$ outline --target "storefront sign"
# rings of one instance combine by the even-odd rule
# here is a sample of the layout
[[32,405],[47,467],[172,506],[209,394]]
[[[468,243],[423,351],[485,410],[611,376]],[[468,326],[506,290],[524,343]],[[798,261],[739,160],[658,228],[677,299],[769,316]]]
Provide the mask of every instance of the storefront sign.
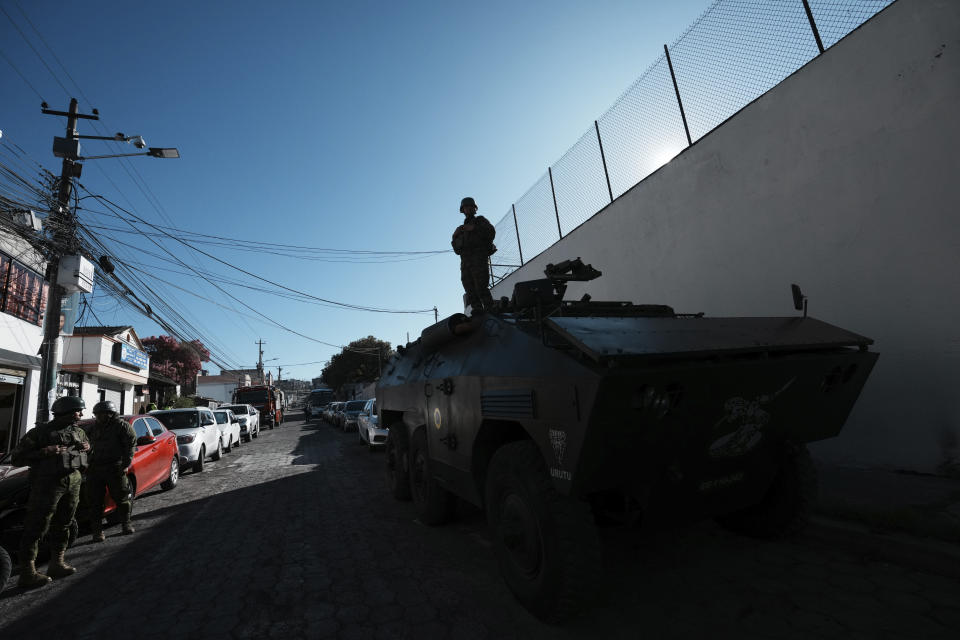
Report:
[[119,343],[119,349],[116,355],[116,359],[120,362],[144,369],[148,368],[149,357],[147,353],[132,347],[124,343]]
[[22,377],[13,376],[4,374],[0,374],[0,383],[7,383],[20,385],[24,384],[24,378]]

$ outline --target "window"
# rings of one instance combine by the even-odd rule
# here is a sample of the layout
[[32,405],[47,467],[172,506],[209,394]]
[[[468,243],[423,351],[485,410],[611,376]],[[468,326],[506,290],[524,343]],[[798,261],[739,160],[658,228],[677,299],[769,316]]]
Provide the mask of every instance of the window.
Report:
[[151,434],[143,418],[134,421],[133,426],[137,439],[144,436],[151,435]]
[[41,325],[45,308],[48,285],[44,281],[42,276],[31,270],[4,254],[0,254],[0,311],[4,312],[36,325]]
[[144,418],[143,420],[145,421],[151,430],[153,437],[160,437],[166,430],[164,426],[157,420],[153,418]]

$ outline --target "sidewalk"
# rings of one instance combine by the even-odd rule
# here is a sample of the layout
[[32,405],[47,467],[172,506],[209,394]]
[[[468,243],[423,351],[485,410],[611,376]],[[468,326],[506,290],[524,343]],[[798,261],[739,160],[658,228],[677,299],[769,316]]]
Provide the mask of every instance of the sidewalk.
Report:
[[951,577],[960,578],[960,479],[887,469],[841,466],[817,462],[820,486],[818,506],[809,531],[810,536],[832,544],[846,546],[853,550]]

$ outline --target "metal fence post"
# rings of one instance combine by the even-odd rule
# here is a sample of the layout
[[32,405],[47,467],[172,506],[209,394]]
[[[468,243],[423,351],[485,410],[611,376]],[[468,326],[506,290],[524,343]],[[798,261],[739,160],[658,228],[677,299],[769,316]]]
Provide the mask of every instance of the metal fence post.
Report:
[[598,121],[595,120],[595,127],[604,171],[611,204],[614,200],[612,193],[611,185],[603,148],[602,141],[599,130]]
[[560,222],[558,209],[554,185],[552,174],[552,168],[548,166],[548,174],[549,176],[553,201],[557,223],[559,239],[563,238]]
[[813,16],[811,8],[809,5],[808,0],[802,0],[803,5],[811,27],[817,45],[820,53],[822,54],[825,50]]
[[681,116],[688,142],[688,146],[692,146],[692,141],[682,101],[672,63],[667,45],[664,43],[664,49],[669,69],[677,98]]
[[519,257],[520,257],[521,267],[524,263],[522,253],[522,247],[519,232],[516,213],[515,208],[515,204],[512,204],[513,219],[514,219],[516,235],[517,236]]

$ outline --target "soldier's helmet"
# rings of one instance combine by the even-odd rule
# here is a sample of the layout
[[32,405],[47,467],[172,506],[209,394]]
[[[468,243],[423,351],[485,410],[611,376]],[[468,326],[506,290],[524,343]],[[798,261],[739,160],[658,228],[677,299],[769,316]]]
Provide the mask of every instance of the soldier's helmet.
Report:
[[86,408],[84,400],[78,396],[64,396],[55,400],[51,408],[52,413],[56,416],[62,415],[71,414],[77,411],[81,411]]
[[460,212],[464,214],[464,208],[467,206],[472,206],[477,207],[475,200],[471,197],[466,197],[462,199],[460,207]]
[[92,411],[95,415],[103,413],[108,413],[117,414],[118,411],[115,405],[112,401],[107,400],[99,402],[94,406]]

